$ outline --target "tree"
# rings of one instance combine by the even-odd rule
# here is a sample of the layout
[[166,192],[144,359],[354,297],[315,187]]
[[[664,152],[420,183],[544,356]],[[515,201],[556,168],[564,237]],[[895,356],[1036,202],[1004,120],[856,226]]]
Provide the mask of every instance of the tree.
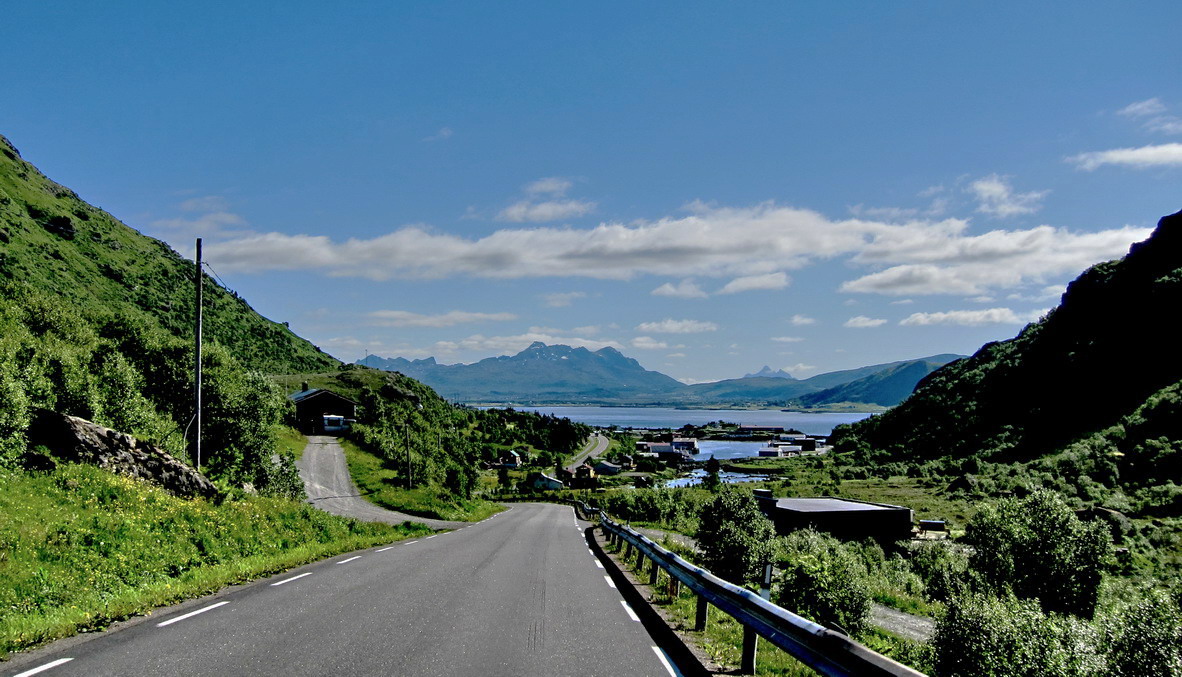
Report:
[[1110,673],[1122,677],[1165,677],[1182,673],[1182,614],[1177,603],[1167,595],[1159,591],[1151,591],[1144,599],[1126,609],[1115,618],[1113,622],[1106,624],[1110,629],[1108,660]]
[[703,566],[718,576],[740,585],[758,577],[771,556],[771,548],[775,534],[773,525],[761,512],[752,493],[747,489],[734,485],[724,485],[702,509],[697,539]]
[[967,540],[976,548],[968,565],[985,583],[997,591],[1010,590],[1019,597],[1039,600],[1044,611],[1073,614],[1089,620],[1094,614],[1104,567],[1111,552],[1111,537],[1102,523],[1083,523],[1058,493],[1039,489],[1025,499],[1006,499],[994,505],[984,505],[968,525]]
[[703,482],[703,486],[712,492],[716,492],[721,488],[722,482],[720,478],[721,464],[712,454],[705,464],[705,470],[707,474]]

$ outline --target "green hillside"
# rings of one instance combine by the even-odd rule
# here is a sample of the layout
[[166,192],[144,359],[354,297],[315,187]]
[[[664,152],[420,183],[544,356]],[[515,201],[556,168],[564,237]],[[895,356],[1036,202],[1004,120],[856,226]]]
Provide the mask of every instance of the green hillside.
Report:
[[1053,486],[1087,506],[1097,504],[1142,516],[1182,516],[1182,411],[1182,354],[1177,341],[1176,314],[1182,303],[1182,215],[1165,216],[1149,239],[1133,246],[1125,258],[1096,265],[1069,285],[1060,306],[1010,340],[987,344],[971,357],[953,363],[922,380],[911,397],[886,413],[834,431],[833,441],[851,462],[872,466],[885,463],[924,464],[935,470],[971,472],[986,475],[999,491],[1011,486]]
[[[179,337],[192,337],[194,298],[193,265],[164,243],[136,232],[104,211],[85,203],[72,191],[48,179],[24,159],[5,137],[0,135],[0,281],[26,285],[80,309],[87,316],[141,312],[139,320]],[[205,338],[225,346],[231,355],[245,367],[273,374],[334,368],[339,362],[281,325],[259,316],[243,299],[207,278],[205,284]]]

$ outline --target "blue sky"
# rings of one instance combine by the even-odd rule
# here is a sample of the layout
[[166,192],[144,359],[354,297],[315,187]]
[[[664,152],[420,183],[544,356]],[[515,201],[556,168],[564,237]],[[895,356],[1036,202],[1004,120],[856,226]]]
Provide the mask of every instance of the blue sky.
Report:
[[809,3],[299,2],[239,3],[22,2],[5,8],[0,87],[0,131],[48,175],[131,225],[189,255],[199,235],[213,271],[255,307],[345,361],[373,354],[465,362],[520,350],[532,341],[618,348],[646,366],[690,382],[740,376],[765,364],[801,375],[944,352],[970,353],[987,341],[1007,338],[1056,303],[1065,284],[1092,263],[1119,256],[1182,202],[1182,56],[1179,2],[1007,3],[889,2]]

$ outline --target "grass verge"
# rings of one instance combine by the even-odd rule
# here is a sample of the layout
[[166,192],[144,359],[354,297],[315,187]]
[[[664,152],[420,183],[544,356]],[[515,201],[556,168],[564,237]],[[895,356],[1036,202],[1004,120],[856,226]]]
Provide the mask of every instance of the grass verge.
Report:
[[397,526],[339,518],[292,501],[255,497],[218,505],[202,500],[181,500],[147,483],[112,474],[88,465],[63,465],[48,473],[0,472],[0,661],[12,652],[85,631],[104,628],[110,623],[216,590],[333,555],[429,533],[423,525],[405,524]]
[[394,470],[388,467],[384,459],[365,450],[350,440],[340,439],[340,445],[344,451],[350,474],[365,498],[375,504],[388,509],[425,517],[455,521],[479,521],[504,510],[499,504],[479,499],[462,499],[435,487],[418,487],[407,489],[401,486],[401,476]]
[[287,426],[280,426],[277,431],[277,436],[276,453],[291,452],[297,461],[301,458],[304,450],[307,446],[308,440],[306,436],[294,428]]

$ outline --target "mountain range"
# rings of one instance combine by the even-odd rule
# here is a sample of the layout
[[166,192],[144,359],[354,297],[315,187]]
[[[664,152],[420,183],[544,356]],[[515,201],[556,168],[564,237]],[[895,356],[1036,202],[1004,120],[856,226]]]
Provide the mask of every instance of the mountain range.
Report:
[[752,375],[714,382],[686,385],[660,372],[644,369],[637,361],[608,346],[597,350],[536,342],[515,355],[491,357],[472,364],[440,364],[432,357],[423,359],[387,358],[371,355],[359,360],[358,364],[402,373],[429,385],[447,399],[472,403],[588,404],[619,405],[722,406],[820,406],[849,402],[887,408],[901,401],[925,375],[962,356],[948,354],[827,373],[799,380],[781,370],[774,371],[767,367]]

